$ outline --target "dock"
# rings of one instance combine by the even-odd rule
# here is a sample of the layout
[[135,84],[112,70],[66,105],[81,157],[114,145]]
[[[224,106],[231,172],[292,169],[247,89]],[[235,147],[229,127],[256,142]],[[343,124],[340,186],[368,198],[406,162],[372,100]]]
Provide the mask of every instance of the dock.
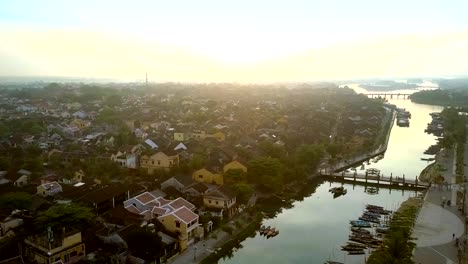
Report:
[[370,184],[374,186],[391,187],[413,188],[418,189],[426,189],[430,187],[430,183],[423,182],[419,181],[417,177],[414,179],[406,179],[404,175],[402,176],[392,176],[394,175],[386,176],[380,175],[380,171],[376,169],[371,168],[367,169],[365,173],[349,172],[344,171],[340,172],[335,172],[322,170],[320,173],[324,177],[332,180],[345,182],[356,183]]

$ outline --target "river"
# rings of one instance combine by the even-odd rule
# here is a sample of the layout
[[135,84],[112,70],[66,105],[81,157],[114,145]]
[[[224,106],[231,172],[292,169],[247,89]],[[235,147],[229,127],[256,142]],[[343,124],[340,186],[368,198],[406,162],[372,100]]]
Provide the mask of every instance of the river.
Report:
[[[264,220],[263,225],[275,227],[280,230],[279,236],[268,239],[257,234],[243,241],[240,248],[236,249],[232,257],[220,260],[219,263],[229,264],[248,263],[262,264],[283,263],[322,263],[326,260],[333,260],[351,264],[364,263],[366,255],[350,256],[340,250],[340,246],[345,245],[348,240],[349,230],[349,220],[358,218],[368,203],[383,206],[391,210],[397,209],[401,202],[412,196],[418,195],[413,191],[402,191],[380,188],[378,194],[370,194],[364,191],[366,187],[347,184],[343,185],[349,191],[346,195],[334,199],[332,195],[328,190],[334,186],[340,186],[340,183],[318,182],[316,188],[312,188],[309,195],[302,201],[295,202],[292,208],[285,209],[274,218]],[[384,175],[404,175],[409,178],[415,178],[427,164],[426,160],[421,162],[421,157],[427,157],[422,153],[436,141],[436,137],[423,133],[427,123],[431,120],[429,113],[442,111],[442,107],[416,104],[407,99],[393,99],[388,102],[411,111],[410,127],[399,127],[394,124],[390,137],[388,148],[383,159],[365,166],[380,169]],[[356,85],[347,85],[359,92],[367,92]],[[406,91],[399,90],[392,93],[414,92],[414,90]],[[357,166],[358,171],[363,167]]]

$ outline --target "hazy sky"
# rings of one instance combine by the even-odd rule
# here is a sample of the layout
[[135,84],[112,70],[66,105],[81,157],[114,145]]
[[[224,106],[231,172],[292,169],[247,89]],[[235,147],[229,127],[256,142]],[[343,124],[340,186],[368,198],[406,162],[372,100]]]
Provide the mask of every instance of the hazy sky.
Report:
[[285,1],[261,0],[211,1],[200,0],[130,1],[78,0],[74,1],[58,0],[25,1],[17,0],[0,0],[0,76],[23,75],[87,77],[143,80],[146,71],[152,81],[215,81],[262,82],[381,77],[422,76],[468,74],[468,0],[392,0],[388,1],[370,0],[323,0]]

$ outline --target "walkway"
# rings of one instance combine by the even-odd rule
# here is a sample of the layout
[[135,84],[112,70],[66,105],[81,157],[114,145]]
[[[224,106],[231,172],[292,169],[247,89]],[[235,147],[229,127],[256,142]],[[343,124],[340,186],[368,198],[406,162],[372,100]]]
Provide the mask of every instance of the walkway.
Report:
[[[451,199],[452,192],[449,185],[442,185],[438,186],[434,186],[428,191],[422,208],[417,219],[413,234],[416,238],[416,248],[414,252],[414,260],[416,263],[435,264],[458,263],[458,254],[453,235],[454,233],[456,238],[463,239],[465,229],[463,219],[456,206],[442,206],[442,201]],[[441,153],[438,158],[438,162],[448,169],[442,173],[447,182],[451,182],[454,176],[453,169],[453,155],[451,151],[450,153]]]

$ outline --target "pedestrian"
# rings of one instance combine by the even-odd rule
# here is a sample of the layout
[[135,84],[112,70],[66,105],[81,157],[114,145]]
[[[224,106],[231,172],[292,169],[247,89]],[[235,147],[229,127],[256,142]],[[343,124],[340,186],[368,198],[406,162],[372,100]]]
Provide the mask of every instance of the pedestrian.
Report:
[[453,232],[452,238],[453,236],[453,240],[455,238],[455,234]]

